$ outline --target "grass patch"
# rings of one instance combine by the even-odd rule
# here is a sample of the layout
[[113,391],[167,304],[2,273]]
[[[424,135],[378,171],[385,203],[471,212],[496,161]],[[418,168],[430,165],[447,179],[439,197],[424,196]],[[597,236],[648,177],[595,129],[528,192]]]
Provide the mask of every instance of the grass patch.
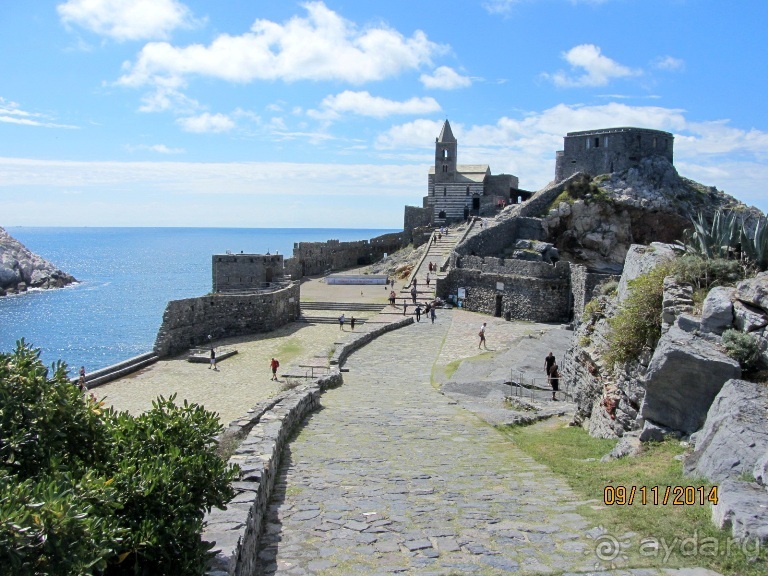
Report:
[[[674,459],[685,451],[677,441],[648,444],[639,456],[600,463],[600,458],[612,449],[616,441],[592,438],[584,429],[548,424],[526,427],[504,427],[501,431],[526,453],[564,478],[575,492],[586,499],[603,503],[607,487],[624,487],[628,499],[632,486],[636,487],[633,505],[584,506],[578,511],[617,537],[628,532],[637,533],[630,541],[628,552],[632,561],[638,561],[647,566],[701,566],[726,574],[742,576],[765,575],[768,555],[753,542],[742,545],[730,541],[730,532],[718,530],[711,522],[711,505],[706,501],[713,485],[683,475],[681,461]],[[673,505],[671,494],[667,505],[662,504],[666,486],[703,487],[704,505],[700,505],[698,489],[694,505]],[[642,538],[652,538],[661,545],[655,552],[650,544],[642,544]],[[651,490],[654,486],[659,486],[657,505]],[[643,486],[647,488],[645,506],[639,489]],[[608,497],[616,495],[609,490]]]
[[301,342],[295,338],[290,338],[281,342],[276,352],[276,356],[280,359],[281,365],[291,360],[304,351],[304,348]]

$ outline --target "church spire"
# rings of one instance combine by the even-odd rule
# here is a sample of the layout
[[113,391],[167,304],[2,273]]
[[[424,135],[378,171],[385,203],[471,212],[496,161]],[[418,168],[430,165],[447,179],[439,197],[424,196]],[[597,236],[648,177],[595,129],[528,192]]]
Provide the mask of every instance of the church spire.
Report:
[[446,119],[443,126],[438,139],[438,142],[445,143],[457,143],[456,139],[453,134],[448,120]]

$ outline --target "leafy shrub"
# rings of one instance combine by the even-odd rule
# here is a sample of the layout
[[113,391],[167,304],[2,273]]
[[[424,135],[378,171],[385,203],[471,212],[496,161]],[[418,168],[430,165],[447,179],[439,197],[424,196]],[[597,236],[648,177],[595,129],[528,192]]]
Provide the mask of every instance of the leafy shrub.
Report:
[[611,279],[604,282],[600,284],[597,288],[598,294],[605,296],[613,296],[617,294],[619,282],[616,280]]
[[65,364],[55,364],[50,378],[36,351],[21,341],[13,354],[0,354],[0,575],[77,574],[203,574],[211,545],[200,540],[204,514],[214,506],[222,507],[233,495],[231,481],[237,473],[216,455],[215,436],[221,429],[216,415],[195,404],[174,405],[175,398],[156,400],[152,409],[139,416],[116,412],[91,399],[86,399],[68,379]]
[[739,363],[743,370],[748,372],[753,370],[757,367],[759,360],[759,345],[757,340],[753,334],[745,333],[732,329],[727,329],[722,336],[722,342],[728,355]]
[[607,338],[608,346],[605,357],[609,365],[636,360],[646,348],[653,348],[660,337],[661,331],[661,316],[663,297],[663,280],[669,273],[672,265],[669,261],[658,265],[650,271],[629,282],[630,291],[616,315],[609,320],[610,331]]
[[707,291],[712,287],[733,285],[746,277],[744,269],[738,261],[732,259],[716,258],[707,258],[694,254],[685,254],[674,261],[672,272],[678,281],[693,285],[695,289],[703,289]]

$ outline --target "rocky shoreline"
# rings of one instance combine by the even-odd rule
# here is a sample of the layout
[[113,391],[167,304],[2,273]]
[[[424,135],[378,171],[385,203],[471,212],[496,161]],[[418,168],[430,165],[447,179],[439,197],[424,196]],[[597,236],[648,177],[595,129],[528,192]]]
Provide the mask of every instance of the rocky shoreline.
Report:
[[4,229],[0,227],[0,296],[24,293],[31,289],[50,289],[63,287],[78,281],[73,276],[59,269],[54,265],[28,249],[22,244],[7,233]]

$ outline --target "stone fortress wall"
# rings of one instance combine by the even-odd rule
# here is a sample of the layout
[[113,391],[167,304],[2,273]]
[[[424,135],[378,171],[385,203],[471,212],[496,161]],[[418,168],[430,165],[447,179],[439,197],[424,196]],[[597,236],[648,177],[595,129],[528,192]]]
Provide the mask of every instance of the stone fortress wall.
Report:
[[240,254],[212,255],[212,285],[214,293],[233,291],[245,291],[262,288],[269,288],[274,282],[282,282],[284,278],[284,261],[282,255]]
[[403,232],[385,234],[368,240],[348,242],[341,242],[337,240],[329,240],[325,242],[300,242],[294,244],[293,257],[285,261],[286,273],[296,280],[304,276],[310,276],[324,273],[333,270],[339,270],[356,266],[367,265],[380,259],[386,254],[392,253],[407,245],[408,240]]
[[211,340],[217,340],[228,337],[271,331],[298,319],[300,312],[300,290],[298,282],[292,282],[286,287],[274,290],[232,294],[218,293],[200,297],[171,301],[167,304],[154,347],[155,355],[162,357],[172,356],[187,351],[191,348],[208,345]]
[[639,164],[642,159],[654,156],[664,156],[672,165],[674,137],[671,133],[656,130],[628,127],[621,127],[588,131],[570,132],[564,137],[564,149],[556,153],[555,181],[559,182],[579,172],[584,172],[593,176],[615,172],[621,172]]

